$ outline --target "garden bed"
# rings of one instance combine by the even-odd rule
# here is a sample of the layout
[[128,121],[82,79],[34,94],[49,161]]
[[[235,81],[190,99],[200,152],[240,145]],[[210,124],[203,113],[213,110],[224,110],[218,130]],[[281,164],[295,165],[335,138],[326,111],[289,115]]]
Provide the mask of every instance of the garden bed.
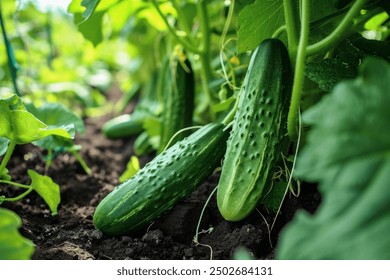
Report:
[[[95,207],[118,183],[118,179],[132,153],[133,139],[115,140],[107,140],[101,132],[101,126],[107,118],[86,118],[86,134],[76,139],[76,143],[82,144],[82,155],[92,170],[92,175],[87,175],[72,156],[63,154],[56,158],[48,174],[61,188],[61,201],[57,216],[52,216],[44,201],[35,193],[30,194],[25,200],[17,203],[4,203],[3,206],[16,212],[21,216],[23,223],[20,233],[33,241],[36,246],[33,259],[210,259],[212,247],[212,259],[230,259],[237,248],[246,247],[257,259],[273,259],[274,249],[280,229],[291,219],[298,208],[303,208],[313,212],[319,203],[319,195],[314,186],[304,186],[299,198],[287,197],[274,229],[269,237],[268,225],[272,224],[274,214],[267,212],[265,208],[260,208],[242,222],[234,223],[225,221],[219,214],[214,196],[203,215],[201,230],[208,231],[199,235],[199,242],[208,246],[196,245],[193,241],[198,221],[203,205],[218,182],[219,174],[214,174],[191,195],[147,228],[143,228],[139,232],[126,236],[114,237],[106,236],[94,228],[92,219]],[[18,147],[9,165],[13,178],[20,182],[29,183],[25,170],[32,168],[44,174],[44,152],[35,146],[26,145]],[[15,196],[14,188],[5,187],[5,195]],[[141,157],[142,166],[153,157]]]

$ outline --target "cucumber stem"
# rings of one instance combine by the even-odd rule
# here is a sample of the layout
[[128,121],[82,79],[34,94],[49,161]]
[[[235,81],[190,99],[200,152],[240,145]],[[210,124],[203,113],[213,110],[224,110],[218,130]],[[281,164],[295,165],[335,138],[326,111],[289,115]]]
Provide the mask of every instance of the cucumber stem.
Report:
[[197,11],[199,16],[201,33],[201,43],[200,50],[198,54],[200,58],[201,67],[200,72],[202,83],[202,88],[204,93],[207,97],[209,102],[208,103],[209,113],[212,120],[216,119],[215,118],[215,114],[213,110],[213,106],[215,102],[214,96],[210,90],[208,83],[211,79],[212,75],[212,72],[210,58],[210,52],[211,34],[209,28],[209,22],[207,10],[207,5],[206,1],[198,1],[197,6]]
[[235,115],[237,110],[238,110],[239,99],[239,95],[238,95],[235,102],[234,107],[232,109],[224,119],[223,118],[222,124],[227,125],[231,122],[233,121]]
[[290,139],[294,140],[297,135],[297,127],[300,101],[301,97],[301,92],[303,87],[304,75],[305,60],[309,34],[310,28],[310,0],[302,0],[301,12],[301,25],[300,36],[297,54],[295,67],[294,80],[292,92],[291,102],[288,115],[288,134]]
[[91,169],[89,168],[87,164],[81,156],[77,151],[71,151],[71,153],[76,159],[80,164],[86,173],[89,175],[92,173]]
[[283,0],[284,13],[286,24],[287,35],[288,41],[288,47],[290,59],[293,62],[295,62],[296,54],[298,43],[296,20],[296,12],[295,1],[289,0]]
[[9,161],[12,154],[14,150],[16,145],[16,141],[12,140],[11,140],[8,147],[5,155],[1,163],[0,168],[0,178],[2,177],[3,173],[8,162]]
[[14,202],[18,201],[22,199],[30,193],[31,193],[33,189],[32,187],[28,187],[30,188],[18,196],[11,198],[4,198],[3,201]]
[[21,93],[18,87],[17,82],[17,72],[19,68],[19,66],[15,58],[15,57],[12,46],[8,38],[6,30],[5,24],[2,13],[2,9],[1,2],[0,3],[0,24],[2,31],[3,38],[6,49],[6,52],[8,60],[8,64],[10,69],[11,77],[14,89],[16,94],[20,97]]
[[32,187],[27,185],[22,184],[7,180],[0,180],[0,183],[6,184],[18,187],[20,188],[29,189]]
[[278,39],[281,35],[281,34],[287,30],[287,25],[285,25],[287,24],[283,25],[280,27],[273,33],[272,38]]
[[156,10],[161,17],[168,28],[170,32],[180,44],[181,44],[188,50],[192,52],[197,54],[200,51],[185,38],[178,36],[175,29],[170,25],[167,19],[163,13],[162,12],[156,0],[153,0],[151,1]]
[[311,56],[328,51],[330,49],[342,40],[349,31],[354,25],[353,20],[355,16],[357,16],[368,0],[357,0],[351,7],[345,16],[335,30],[330,34],[326,37],[320,41],[314,44],[307,47],[307,56]]

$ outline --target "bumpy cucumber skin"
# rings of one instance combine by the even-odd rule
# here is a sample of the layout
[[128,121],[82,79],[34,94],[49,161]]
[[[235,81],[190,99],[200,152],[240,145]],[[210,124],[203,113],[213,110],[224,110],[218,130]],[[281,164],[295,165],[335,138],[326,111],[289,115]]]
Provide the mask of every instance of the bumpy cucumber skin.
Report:
[[291,93],[292,79],[291,69],[287,49],[281,41],[274,39],[267,39],[261,43],[252,56],[240,95],[239,106],[234,119],[230,137],[227,144],[227,150],[224,160],[217,192],[217,200],[219,211],[226,220],[233,221],[238,221],[243,219],[253,211],[257,204],[264,188],[274,171],[274,166],[281,153],[282,139],[287,134],[287,116]]
[[228,133],[222,124],[212,123],[201,128],[183,140],[178,142],[170,148],[157,156],[149,163],[130,179],[119,186],[103,199],[97,207],[93,218],[96,228],[108,235],[119,235],[131,232],[149,224],[163,213],[169,210],[181,199],[188,195],[211,175],[213,171],[220,163],[225,152]]
[[[167,59],[164,63],[161,72],[161,78],[159,88],[161,91],[159,95],[162,99],[161,125],[160,146],[156,153],[160,153],[164,150],[174,134],[184,128],[192,126],[192,120],[194,108],[194,78],[190,62],[185,59],[185,69],[176,57],[171,64]],[[172,140],[171,145],[182,139],[189,134],[181,133]]]

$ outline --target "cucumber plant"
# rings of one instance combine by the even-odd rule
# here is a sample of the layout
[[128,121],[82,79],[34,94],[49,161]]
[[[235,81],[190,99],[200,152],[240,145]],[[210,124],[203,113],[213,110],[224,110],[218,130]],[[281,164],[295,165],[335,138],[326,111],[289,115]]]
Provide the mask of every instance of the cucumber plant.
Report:
[[28,170],[28,174],[32,181],[30,185],[26,185],[12,181],[6,168],[16,145],[31,143],[49,136],[56,136],[71,140],[74,136],[74,124],[64,127],[49,127],[28,111],[20,98],[14,94],[8,97],[0,99],[0,109],[1,113],[0,124],[0,137],[7,146],[5,153],[0,165],[0,183],[6,184],[25,189],[23,193],[15,197],[10,197],[0,196],[0,204],[6,201],[17,201],[23,198],[34,190],[41,196],[48,205],[53,215],[57,214],[57,208],[60,201],[60,194],[59,187],[50,177],[41,175],[33,170]]

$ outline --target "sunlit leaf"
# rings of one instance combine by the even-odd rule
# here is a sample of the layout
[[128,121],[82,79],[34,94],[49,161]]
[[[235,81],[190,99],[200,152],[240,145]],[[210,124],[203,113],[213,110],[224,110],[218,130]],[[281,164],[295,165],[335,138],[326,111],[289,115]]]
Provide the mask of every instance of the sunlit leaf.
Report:
[[138,172],[140,168],[140,164],[138,159],[136,156],[132,156],[127,164],[126,169],[123,173],[119,178],[119,182],[121,183],[129,179]]
[[92,14],[95,10],[100,1],[101,0],[82,0],[81,5],[85,7],[86,8],[82,15],[83,15],[84,20],[87,20]]
[[0,208],[0,260],[25,260],[30,259],[34,251],[34,245],[32,242],[21,235],[18,230],[22,223],[20,217],[13,212],[7,209]]
[[50,135],[55,135],[67,138],[74,138],[74,129],[73,125],[68,126],[63,128],[50,128],[42,122],[29,112],[24,110],[12,110],[8,103],[6,99],[0,99],[0,109],[1,113],[0,118],[0,137],[5,137],[16,142],[16,144],[23,144],[30,143]]
[[78,116],[73,112],[60,103],[45,103],[38,108],[29,103],[27,106],[28,111],[32,113],[36,117],[46,124],[50,128],[64,126],[68,125],[73,124],[75,128],[78,133],[83,134],[85,130],[84,123],[81,117]]
[[60,195],[60,188],[50,177],[41,175],[33,170],[29,169],[28,174],[32,180],[31,187],[42,197],[49,207],[53,215],[57,215],[57,208],[61,200]]
[[[99,11],[101,12],[96,12],[91,15],[88,20],[84,21],[78,25],[77,26],[79,30],[82,34],[84,38],[88,40],[95,46],[102,42],[103,38],[103,22],[102,24],[104,13],[105,15],[105,11]],[[76,20],[80,19],[81,15],[82,14],[75,14],[75,18]]]
[[324,201],[313,217],[301,210],[281,234],[277,257],[283,259],[390,259],[390,250],[386,250],[390,245],[390,194],[389,190],[390,174],[390,133],[388,133],[390,125],[390,64],[378,58],[371,58],[363,62],[359,79],[342,83],[336,86],[331,94],[323,98],[320,103],[303,114],[304,123],[314,126],[308,136],[307,143],[298,158],[296,175],[308,181],[319,182]]

